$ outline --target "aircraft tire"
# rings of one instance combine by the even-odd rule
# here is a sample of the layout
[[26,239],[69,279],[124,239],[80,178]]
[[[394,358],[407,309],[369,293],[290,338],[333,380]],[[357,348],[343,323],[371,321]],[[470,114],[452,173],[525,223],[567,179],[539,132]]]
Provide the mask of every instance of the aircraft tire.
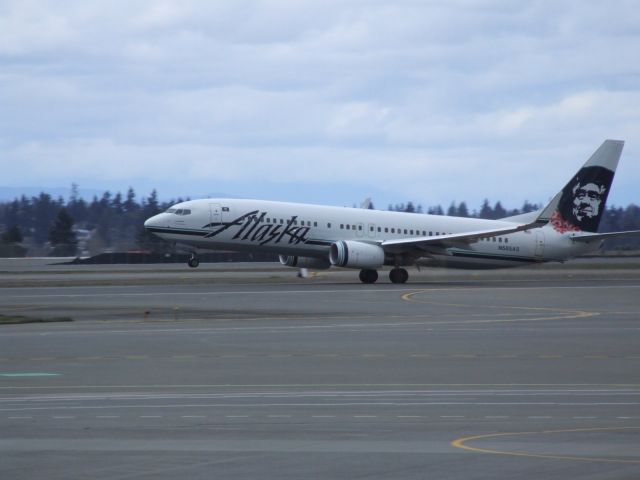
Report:
[[360,271],[359,277],[361,282],[367,284],[371,284],[375,283],[378,279],[378,273],[376,270],[370,269],[364,269]]
[[192,255],[189,259],[188,262],[188,266],[192,268],[197,268],[199,265],[199,260],[196,255]]
[[392,283],[398,284],[402,284],[406,283],[409,277],[408,273],[405,269],[401,268],[394,268],[389,272],[389,277]]

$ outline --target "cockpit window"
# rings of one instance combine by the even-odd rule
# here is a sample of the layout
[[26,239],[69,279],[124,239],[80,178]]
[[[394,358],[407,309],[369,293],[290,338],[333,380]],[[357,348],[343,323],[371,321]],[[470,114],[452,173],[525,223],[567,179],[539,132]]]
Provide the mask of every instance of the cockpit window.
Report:
[[191,214],[191,210],[189,209],[184,209],[182,214],[185,215],[189,215]]
[[172,214],[176,212],[176,209],[174,208],[168,208],[170,209],[166,210],[166,213]]
[[183,209],[179,209],[174,213],[177,215],[182,215],[183,213]]

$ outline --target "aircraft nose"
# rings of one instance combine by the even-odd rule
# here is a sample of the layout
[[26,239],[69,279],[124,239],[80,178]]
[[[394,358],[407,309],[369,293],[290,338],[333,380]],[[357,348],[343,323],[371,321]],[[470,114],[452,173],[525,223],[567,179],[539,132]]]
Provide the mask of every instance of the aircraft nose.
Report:
[[144,222],[144,227],[148,229],[148,228],[156,226],[157,224],[158,215],[151,217]]

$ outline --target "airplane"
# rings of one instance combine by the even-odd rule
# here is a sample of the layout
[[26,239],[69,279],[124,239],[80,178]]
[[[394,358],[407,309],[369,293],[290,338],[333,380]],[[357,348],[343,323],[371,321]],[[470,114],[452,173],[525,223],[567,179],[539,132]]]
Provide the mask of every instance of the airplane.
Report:
[[360,270],[360,282],[370,284],[378,281],[378,270],[385,266],[391,266],[389,278],[392,283],[404,284],[410,276],[404,267],[426,265],[471,269],[500,268],[551,262],[559,262],[598,250],[605,239],[640,234],[640,230],[605,233],[597,233],[624,142],[619,140],[605,140],[581,168],[544,208],[524,214],[495,220],[397,212],[256,200],[223,198],[192,200],[175,204],[165,211],[148,219],[144,224],[147,230],[170,242],[186,246],[191,252],[187,265],[194,268],[199,265],[199,252],[209,249],[275,253],[283,265],[296,268],[327,269],[333,266]]

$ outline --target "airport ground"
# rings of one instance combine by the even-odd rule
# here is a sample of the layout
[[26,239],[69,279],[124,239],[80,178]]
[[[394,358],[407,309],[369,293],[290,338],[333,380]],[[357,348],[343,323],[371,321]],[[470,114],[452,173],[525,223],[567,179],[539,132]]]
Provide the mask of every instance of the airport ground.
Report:
[[0,479],[133,479],[184,478],[285,479],[320,478],[467,479],[505,478],[544,479],[640,479],[640,259],[580,260],[563,265],[503,271],[473,272],[432,269],[411,272],[410,284],[392,285],[383,274],[378,285],[360,285],[355,271],[321,272],[309,279],[296,278],[296,271],[269,264],[203,264],[196,271],[182,265],[103,266],[54,266],[50,260],[0,260],[0,315],[35,319],[72,318],[71,322],[0,325]]

